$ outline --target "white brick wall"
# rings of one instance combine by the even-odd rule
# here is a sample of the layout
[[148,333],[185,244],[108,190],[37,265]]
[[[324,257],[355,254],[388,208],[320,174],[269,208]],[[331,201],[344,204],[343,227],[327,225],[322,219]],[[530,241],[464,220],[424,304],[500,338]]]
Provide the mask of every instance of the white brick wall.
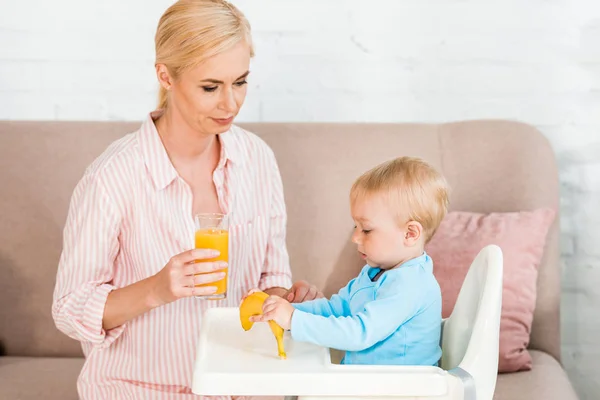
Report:
[[[600,305],[600,176],[600,0],[372,0],[367,2],[360,0],[236,0],[236,4],[247,14],[253,26],[257,53],[254,62],[248,99],[239,121],[411,121],[434,122],[475,118],[516,118],[537,126],[553,143],[560,165],[562,195],[563,307],[564,362],[582,399],[591,399],[600,388],[596,361],[600,354],[600,319],[594,309]],[[0,119],[34,119],[140,120],[155,104],[156,85],[153,68],[153,37],[157,19],[172,0],[84,1],[0,0]]]

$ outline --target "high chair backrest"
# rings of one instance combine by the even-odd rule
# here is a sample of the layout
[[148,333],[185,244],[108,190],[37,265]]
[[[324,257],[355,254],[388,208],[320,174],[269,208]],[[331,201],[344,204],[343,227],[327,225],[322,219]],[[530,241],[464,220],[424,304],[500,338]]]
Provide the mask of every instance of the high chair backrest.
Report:
[[477,400],[492,399],[495,388],[498,370],[499,344],[499,332],[502,298],[503,258],[501,250],[498,246],[490,245],[483,248],[474,259],[465,278],[454,308],[450,316],[444,321],[442,337],[442,353],[441,367],[457,375],[463,379],[468,387],[474,388]]

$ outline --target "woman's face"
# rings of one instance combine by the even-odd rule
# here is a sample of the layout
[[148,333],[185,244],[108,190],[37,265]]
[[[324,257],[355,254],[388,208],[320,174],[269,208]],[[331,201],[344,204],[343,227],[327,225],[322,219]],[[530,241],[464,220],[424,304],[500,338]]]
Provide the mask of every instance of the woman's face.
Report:
[[[244,102],[247,89],[246,79],[249,73],[250,55],[250,47],[244,40],[235,46],[206,60],[200,64],[183,72],[176,80],[170,80],[169,108],[171,112],[177,114],[194,130],[204,134],[217,134],[225,132],[229,129]],[[159,70],[159,80],[164,83]]]

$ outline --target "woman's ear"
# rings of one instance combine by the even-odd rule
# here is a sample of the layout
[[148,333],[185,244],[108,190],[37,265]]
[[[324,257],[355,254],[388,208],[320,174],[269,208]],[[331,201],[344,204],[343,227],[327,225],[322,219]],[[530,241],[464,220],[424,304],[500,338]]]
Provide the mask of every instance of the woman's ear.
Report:
[[406,225],[406,229],[404,241],[407,247],[413,246],[419,242],[422,236],[423,232],[423,227],[419,222],[415,221],[409,221]]
[[155,66],[156,70],[157,78],[161,86],[166,90],[170,90],[170,89],[172,85],[172,79],[168,70],[168,69],[165,64],[156,64]]

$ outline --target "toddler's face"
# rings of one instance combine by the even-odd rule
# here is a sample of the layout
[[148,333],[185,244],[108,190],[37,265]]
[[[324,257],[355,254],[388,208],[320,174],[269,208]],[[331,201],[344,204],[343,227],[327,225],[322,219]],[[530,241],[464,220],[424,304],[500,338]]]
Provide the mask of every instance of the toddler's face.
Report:
[[392,268],[407,259],[407,254],[411,251],[405,245],[406,232],[398,222],[396,216],[380,196],[373,195],[356,201],[351,207],[351,213],[356,225],[353,233],[352,240],[356,245],[359,253],[368,265],[385,269]]

